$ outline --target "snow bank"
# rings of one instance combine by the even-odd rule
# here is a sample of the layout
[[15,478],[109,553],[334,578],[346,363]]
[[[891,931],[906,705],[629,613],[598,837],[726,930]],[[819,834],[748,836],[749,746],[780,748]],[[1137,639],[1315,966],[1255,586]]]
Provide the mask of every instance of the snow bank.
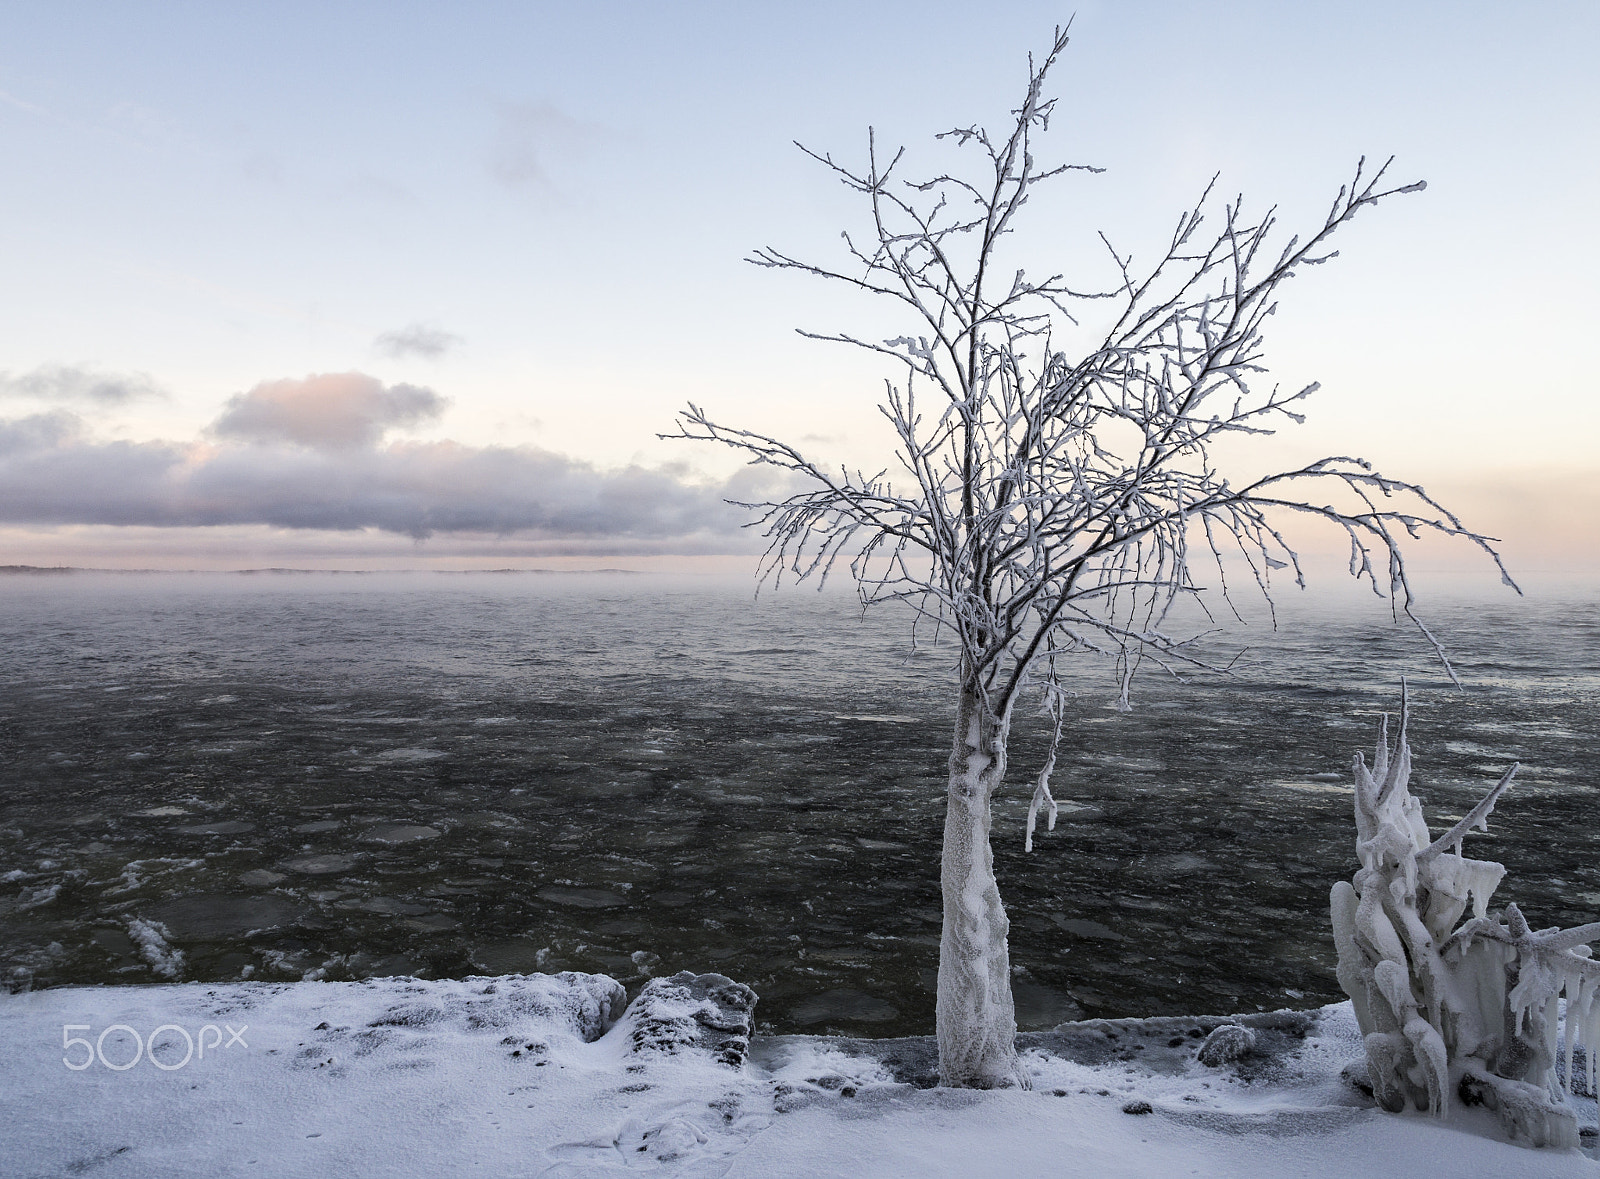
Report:
[[[875,1041],[797,1036],[754,1038],[742,1068],[719,1064],[716,1038],[677,1052],[637,1051],[639,1020],[622,1014],[622,988],[608,977],[567,973],[493,978],[52,989],[0,999],[0,1176],[89,1173],[98,1176],[592,1176],[632,1174],[639,1165],[660,1176],[967,1176],[1063,1173],[1103,1176],[1487,1175],[1546,1179],[1595,1174],[1595,1164],[1578,1152],[1534,1151],[1505,1143],[1496,1119],[1482,1110],[1456,1109],[1448,1121],[1384,1114],[1338,1076],[1363,1048],[1351,1007],[1218,1018],[1089,1021],[1018,1038],[1032,1092],[923,1089],[937,1068],[932,1037]],[[662,988],[678,1014],[719,1035],[738,1035],[740,993],[700,975],[699,987]],[[1230,1042],[1238,1055],[1209,1067],[1198,1059],[1204,1043]]]

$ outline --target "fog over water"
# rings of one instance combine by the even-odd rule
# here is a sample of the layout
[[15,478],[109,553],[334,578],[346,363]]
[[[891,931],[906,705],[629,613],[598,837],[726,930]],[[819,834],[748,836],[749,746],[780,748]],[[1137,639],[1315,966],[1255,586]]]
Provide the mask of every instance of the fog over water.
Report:
[[[887,607],[862,618],[849,596],[680,580],[526,575],[72,575],[0,578],[0,969],[13,989],[79,983],[591,970],[637,985],[649,974],[715,969],[755,986],[771,1031],[931,1032],[939,923],[938,856],[952,699],[946,645],[910,652],[907,615]],[[1380,609],[1324,611],[1298,603],[1276,633],[1260,624],[1209,640],[1218,656],[1249,646],[1232,675],[1178,683],[1146,665],[1131,714],[1117,714],[1109,666],[1086,658],[1055,780],[1062,820],[1024,855],[1021,829],[1044,735],[1032,715],[1020,716],[994,838],[1024,1028],[1084,1015],[1206,1014],[1337,1000],[1326,894],[1355,868],[1349,759],[1372,746],[1379,712],[1396,708],[1400,675],[1413,676],[1415,785],[1436,831],[1460,816],[1514,759],[1524,768],[1469,852],[1510,868],[1496,901],[1517,900],[1537,927],[1600,917],[1600,708],[1600,596],[1578,592],[1520,601],[1509,593],[1488,603],[1443,601],[1427,615],[1456,657],[1466,691],[1451,688],[1423,641]]]

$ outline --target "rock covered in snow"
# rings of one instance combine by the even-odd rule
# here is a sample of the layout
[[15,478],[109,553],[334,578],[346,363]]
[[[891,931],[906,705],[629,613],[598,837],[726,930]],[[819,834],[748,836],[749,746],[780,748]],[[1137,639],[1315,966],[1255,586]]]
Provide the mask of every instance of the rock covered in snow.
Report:
[[1197,1058],[1201,1063],[1210,1067],[1218,1067],[1237,1060],[1254,1050],[1257,1040],[1255,1032],[1239,1024],[1223,1024],[1212,1031],[1199,1048]]
[[392,991],[398,982],[401,989],[367,1025],[372,1028],[393,1027],[451,1029],[464,1032],[519,1031],[532,1025],[544,1030],[564,1031],[583,1042],[595,1042],[618,1021],[627,1003],[624,987],[608,976],[567,971],[554,975],[538,974],[427,981],[385,979],[335,985]]
[[623,1016],[630,1055],[675,1054],[691,1049],[708,1052],[716,1061],[734,1068],[742,1067],[747,1056],[757,996],[751,988],[717,973],[697,975],[685,970],[669,978],[649,980]]
[[401,977],[295,984],[237,984],[205,991],[217,997],[212,1018],[240,1017],[258,1024],[277,997],[292,993],[315,998],[318,1023],[297,1031],[292,1066],[340,1078],[358,1059],[380,1067],[434,1069],[453,1053],[465,1068],[482,1054],[538,1060],[551,1053],[568,1053],[600,1039],[616,1023],[626,1004],[625,988],[608,976],[564,971],[555,975],[538,974],[434,980]]

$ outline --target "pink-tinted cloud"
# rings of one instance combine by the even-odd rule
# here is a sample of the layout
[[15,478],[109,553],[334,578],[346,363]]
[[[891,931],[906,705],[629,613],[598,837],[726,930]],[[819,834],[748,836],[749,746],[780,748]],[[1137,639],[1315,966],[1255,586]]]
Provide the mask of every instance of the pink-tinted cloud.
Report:
[[229,400],[222,415],[209,428],[215,436],[265,444],[289,444],[319,449],[369,448],[391,429],[420,425],[438,418],[448,401],[428,388],[404,384],[385,387],[377,378],[356,371],[265,382]]

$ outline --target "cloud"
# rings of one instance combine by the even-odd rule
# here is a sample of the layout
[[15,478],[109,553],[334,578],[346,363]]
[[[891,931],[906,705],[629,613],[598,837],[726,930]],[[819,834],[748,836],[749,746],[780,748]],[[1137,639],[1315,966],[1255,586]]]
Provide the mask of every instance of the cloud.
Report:
[[223,413],[208,429],[215,436],[259,443],[288,443],[309,448],[338,450],[372,446],[390,429],[417,425],[437,418],[449,402],[428,388],[404,384],[385,387],[375,376],[352,372],[264,382],[228,400]]
[[20,454],[64,446],[81,438],[86,432],[81,417],[66,410],[56,410],[10,421],[0,421],[0,459],[9,454]]
[[183,463],[183,449],[172,444],[115,442],[97,444],[89,441],[77,420],[70,415],[53,414],[0,423],[0,515],[15,522],[133,524],[171,508],[164,503],[171,495],[165,479]]
[[506,185],[543,187],[549,184],[548,161],[553,156],[581,157],[587,144],[601,132],[600,126],[581,122],[549,103],[527,104],[501,103],[498,108],[498,129],[489,161],[490,173]]
[[461,337],[443,330],[421,324],[412,324],[403,328],[383,333],[375,339],[375,346],[381,353],[394,359],[403,359],[413,356],[418,356],[428,359],[437,359],[462,342]]
[[6,91],[0,91],[0,101],[31,114],[44,115],[48,113],[44,109],[22,99]]
[[[328,531],[374,530],[420,539],[437,534],[483,534],[554,542],[585,551],[745,552],[751,541],[740,530],[744,514],[723,502],[725,498],[750,498],[760,472],[744,472],[722,486],[693,482],[684,468],[631,466],[612,471],[533,447],[472,447],[446,442],[339,447],[299,445],[297,439],[265,429],[241,443],[107,442],[93,440],[74,416],[58,412],[0,423],[0,524],[149,526],[167,528],[253,525]],[[309,382],[285,381],[260,386],[245,398],[281,387],[303,389]],[[249,404],[277,405],[266,395]]]
[[101,373],[87,368],[75,366],[47,365],[16,376],[0,371],[0,396],[21,397],[44,401],[65,401],[110,406],[137,400],[162,398],[167,395],[148,377],[139,373],[123,374]]

